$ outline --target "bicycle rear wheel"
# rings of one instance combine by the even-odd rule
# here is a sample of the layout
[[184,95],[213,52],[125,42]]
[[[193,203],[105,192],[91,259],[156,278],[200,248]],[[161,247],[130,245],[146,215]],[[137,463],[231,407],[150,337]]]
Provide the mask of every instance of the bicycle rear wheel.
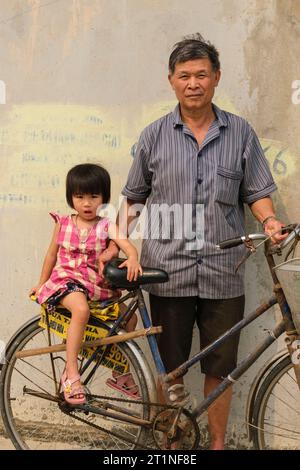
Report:
[[255,401],[253,413],[253,438],[255,449],[276,450],[293,450],[300,449],[300,393],[292,364],[289,356],[286,356],[271,370],[264,380],[259,390]]
[[[8,434],[17,449],[47,450],[58,449],[93,449],[126,450],[142,447],[150,430],[138,424],[127,423],[120,420],[67,406],[59,392],[59,381],[65,366],[65,353],[53,353],[53,364],[49,354],[17,359],[15,355],[17,351],[28,349],[44,347],[48,345],[48,333],[38,325],[38,320],[22,330],[15,339],[8,352],[5,364],[0,377],[0,389],[2,418]],[[100,365],[89,382],[88,386],[90,402],[94,409],[107,410],[121,414],[125,413],[140,419],[148,419],[150,414],[149,405],[139,403],[148,400],[148,388],[143,371],[133,352],[127,344],[119,343],[117,347],[122,358],[127,361],[131,375],[138,389],[141,400],[130,400],[124,393],[109,387],[106,382],[112,381],[112,369]],[[61,340],[51,333],[51,344],[58,344]],[[108,326],[103,323],[101,327],[109,330]]]

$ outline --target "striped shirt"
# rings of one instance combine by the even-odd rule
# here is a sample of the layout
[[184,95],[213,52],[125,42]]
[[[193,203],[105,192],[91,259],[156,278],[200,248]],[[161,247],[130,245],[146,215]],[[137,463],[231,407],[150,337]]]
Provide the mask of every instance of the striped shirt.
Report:
[[[242,118],[213,106],[216,119],[211,125],[200,148],[192,132],[181,120],[179,104],[175,110],[146,127],[141,134],[126,185],[121,193],[128,198],[137,202],[147,199],[148,219],[148,231],[142,245],[141,265],[165,269],[169,274],[169,283],[146,286],[146,290],[155,295],[166,296],[198,296],[202,298],[218,299],[235,297],[244,294],[244,266],[235,273],[236,266],[245,253],[245,247],[241,246],[222,251],[216,250],[216,244],[222,240],[245,234],[244,217],[244,203],[252,203],[267,196],[276,189],[268,164],[255,132],[247,122]],[[158,231],[153,235],[153,226],[158,227],[166,218],[158,208],[162,204],[182,208],[186,218],[180,221],[182,228],[191,220],[194,231],[203,233],[203,243],[192,246],[189,237],[175,235],[180,218],[175,222],[176,217],[170,217],[170,237],[157,236]]]

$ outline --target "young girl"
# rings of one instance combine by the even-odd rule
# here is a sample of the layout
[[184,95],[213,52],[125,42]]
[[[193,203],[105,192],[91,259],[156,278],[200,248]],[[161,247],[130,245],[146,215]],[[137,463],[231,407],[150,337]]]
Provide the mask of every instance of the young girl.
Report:
[[101,205],[109,202],[110,196],[110,175],[101,165],[89,164],[81,164],[74,167],[68,172],[66,182],[66,197],[68,204],[78,213],[60,217],[57,213],[50,213],[56,223],[52,239],[43,264],[40,280],[37,286],[31,289],[30,294],[36,294],[39,303],[46,303],[51,307],[59,303],[69,310],[72,314],[67,336],[66,349],[66,366],[61,381],[65,400],[73,405],[86,402],[85,391],[81,384],[78,369],[77,358],[86,325],[90,314],[87,300],[103,300],[113,297],[116,293],[105,286],[104,279],[98,272],[98,260],[100,255],[106,248],[108,239],[113,240],[128,258],[120,267],[127,267],[127,277],[129,281],[136,280],[139,273],[142,274],[136,249],[119,231],[117,226],[109,222],[108,218],[100,218],[97,214]]

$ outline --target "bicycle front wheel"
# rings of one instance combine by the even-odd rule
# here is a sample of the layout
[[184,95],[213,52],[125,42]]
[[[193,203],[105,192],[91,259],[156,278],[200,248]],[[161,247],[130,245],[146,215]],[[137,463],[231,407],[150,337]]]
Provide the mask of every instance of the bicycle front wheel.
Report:
[[264,380],[259,390],[255,401],[253,413],[253,439],[255,448],[263,450],[292,450],[300,449],[300,393],[294,371],[290,356],[286,356],[271,370]]
[[[7,433],[17,449],[45,450],[64,449],[81,449],[126,450],[143,447],[150,430],[140,424],[138,420],[148,420],[150,413],[149,406],[142,403],[149,400],[147,384],[143,371],[130,347],[124,343],[118,343],[118,353],[127,364],[140,398],[130,400],[123,390],[113,389],[108,384],[114,383],[114,375],[112,369],[100,364],[88,384],[89,402],[95,412],[77,409],[66,405],[59,390],[59,381],[65,366],[64,352],[19,358],[14,357],[18,351],[48,346],[48,333],[38,325],[38,320],[22,330],[9,349],[4,367],[0,377],[0,389],[2,417]],[[122,416],[133,416],[136,422],[128,422],[122,420]],[[59,343],[59,338],[51,333],[51,345]],[[101,328],[109,329],[107,325],[101,323]],[[104,415],[106,409],[110,412],[110,417]],[[118,413],[118,419],[113,416]]]

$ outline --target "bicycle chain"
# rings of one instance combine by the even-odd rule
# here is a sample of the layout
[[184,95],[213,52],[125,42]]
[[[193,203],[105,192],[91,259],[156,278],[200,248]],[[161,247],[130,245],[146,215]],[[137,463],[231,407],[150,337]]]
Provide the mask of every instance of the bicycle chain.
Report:
[[[72,410],[68,410],[67,414],[68,414],[77,420],[107,434],[108,434],[126,442],[136,446],[138,444],[129,438],[125,437],[114,431],[109,430],[76,415]],[[109,399],[105,396],[97,395],[89,395],[90,397],[98,399],[102,399],[104,401],[113,401],[118,402],[129,403],[159,407],[161,409],[177,409],[177,407],[175,406],[165,404],[148,402],[144,401],[137,401],[126,399],[111,397]],[[148,450],[152,450],[154,449],[145,445],[138,445],[137,449],[138,448]],[[88,400],[87,404],[88,403],[94,401],[92,400]],[[84,412],[84,408],[82,408],[82,412]],[[142,423],[140,426],[143,427]]]
[[131,403],[137,405],[137,404],[144,405],[153,406],[168,409],[172,408],[173,409],[178,409],[179,406],[152,402],[136,400],[124,399],[112,397],[103,396],[99,395],[93,395],[89,395],[93,398],[100,399],[106,401],[114,401],[127,403]]

